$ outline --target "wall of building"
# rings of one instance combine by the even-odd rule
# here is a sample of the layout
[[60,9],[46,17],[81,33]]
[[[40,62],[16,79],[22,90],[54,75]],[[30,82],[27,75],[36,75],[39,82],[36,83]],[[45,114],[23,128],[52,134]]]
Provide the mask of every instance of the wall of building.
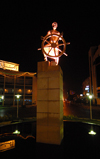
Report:
[[[15,106],[17,104],[17,100],[15,96],[15,95],[20,94],[21,96],[19,100],[19,105],[32,105],[34,101],[35,105],[36,103],[36,99],[37,93],[36,88],[36,77],[34,76],[31,77],[26,75],[18,77],[16,75],[12,76],[7,76],[7,73],[6,76],[0,75],[0,93],[1,97],[3,94],[4,98],[4,101],[3,99],[2,105],[11,105]],[[33,80],[34,78],[35,80]]]
[[90,82],[90,93],[93,94],[93,99],[94,97],[93,102],[95,104],[100,105],[100,89],[99,91],[100,85],[100,44],[99,46],[91,47],[89,51],[89,68]]
[[83,94],[85,97],[88,92],[89,94],[90,87],[89,89],[90,82],[90,78],[88,77],[82,84]]

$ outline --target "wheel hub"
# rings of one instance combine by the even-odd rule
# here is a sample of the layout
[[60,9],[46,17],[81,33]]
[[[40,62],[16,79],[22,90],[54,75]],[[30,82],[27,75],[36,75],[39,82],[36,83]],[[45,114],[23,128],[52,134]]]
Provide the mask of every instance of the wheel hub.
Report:
[[54,48],[58,47],[57,46],[56,43],[51,43],[51,47]]

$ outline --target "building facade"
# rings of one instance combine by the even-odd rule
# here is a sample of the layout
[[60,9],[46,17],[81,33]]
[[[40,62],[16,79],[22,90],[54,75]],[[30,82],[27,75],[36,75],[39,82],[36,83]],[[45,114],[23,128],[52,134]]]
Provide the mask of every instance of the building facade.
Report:
[[91,47],[88,54],[89,56],[89,69],[90,83],[90,93],[93,94],[93,103],[99,105],[100,105],[100,44],[99,46]]
[[85,80],[82,84],[83,94],[84,96],[88,95],[86,94],[89,93],[89,89],[90,81],[90,77],[89,77],[86,79]]
[[[36,104],[37,100],[37,82],[36,73],[24,72],[19,72],[19,64],[9,62],[1,60],[0,61],[0,105],[5,106],[9,105],[12,106],[16,106],[17,104],[17,100],[19,100],[19,105],[31,105]],[[16,98],[16,95],[19,95],[17,94],[21,95],[19,99]]]

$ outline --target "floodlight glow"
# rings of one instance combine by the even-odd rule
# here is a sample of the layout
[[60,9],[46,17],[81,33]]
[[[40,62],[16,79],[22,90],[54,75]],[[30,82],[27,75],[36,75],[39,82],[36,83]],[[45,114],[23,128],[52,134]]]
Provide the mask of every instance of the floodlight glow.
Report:
[[89,93],[86,93],[87,96],[89,96]]
[[92,129],[88,134],[92,135],[96,135],[96,131],[95,133]]
[[16,131],[12,133],[14,134],[20,134],[20,131],[16,130],[14,130]]
[[83,96],[83,94],[80,94],[80,96]]
[[20,98],[21,95],[14,95],[18,98],[16,99]]
[[4,99],[4,96],[1,96],[1,99]]

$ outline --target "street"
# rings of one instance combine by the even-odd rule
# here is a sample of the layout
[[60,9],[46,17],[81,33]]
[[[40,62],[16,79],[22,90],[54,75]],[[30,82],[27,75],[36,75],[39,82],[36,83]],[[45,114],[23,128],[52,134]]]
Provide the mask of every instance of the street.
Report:
[[[90,118],[90,107],[82,104],[71,104],[64,102],[63,111],[64,116],[72,115],[76,116],[80,118]],[[33,107],[27,107],[25,108],[19,107],[19,112],[18,114],[19,118],[35,117],[36,117],[36,106],[31,106]],[[13,116],[11,117],[16,117],[17,115],[17,107],[5,107],[3,108],[4,107],[0,108],[0,117],[4,117],[2,116],[9,114]],[[100,106],[92,106],[92,118],[95,119],[100,119]]]
[[[90,118],[90,106],[85,105],[81,104],[72,104],[64,102],[63,112],[65,116],[72,115],[76,116],[80,118]],[[92,106],[92,118],[95,119],[100,119],[100,106]]]

